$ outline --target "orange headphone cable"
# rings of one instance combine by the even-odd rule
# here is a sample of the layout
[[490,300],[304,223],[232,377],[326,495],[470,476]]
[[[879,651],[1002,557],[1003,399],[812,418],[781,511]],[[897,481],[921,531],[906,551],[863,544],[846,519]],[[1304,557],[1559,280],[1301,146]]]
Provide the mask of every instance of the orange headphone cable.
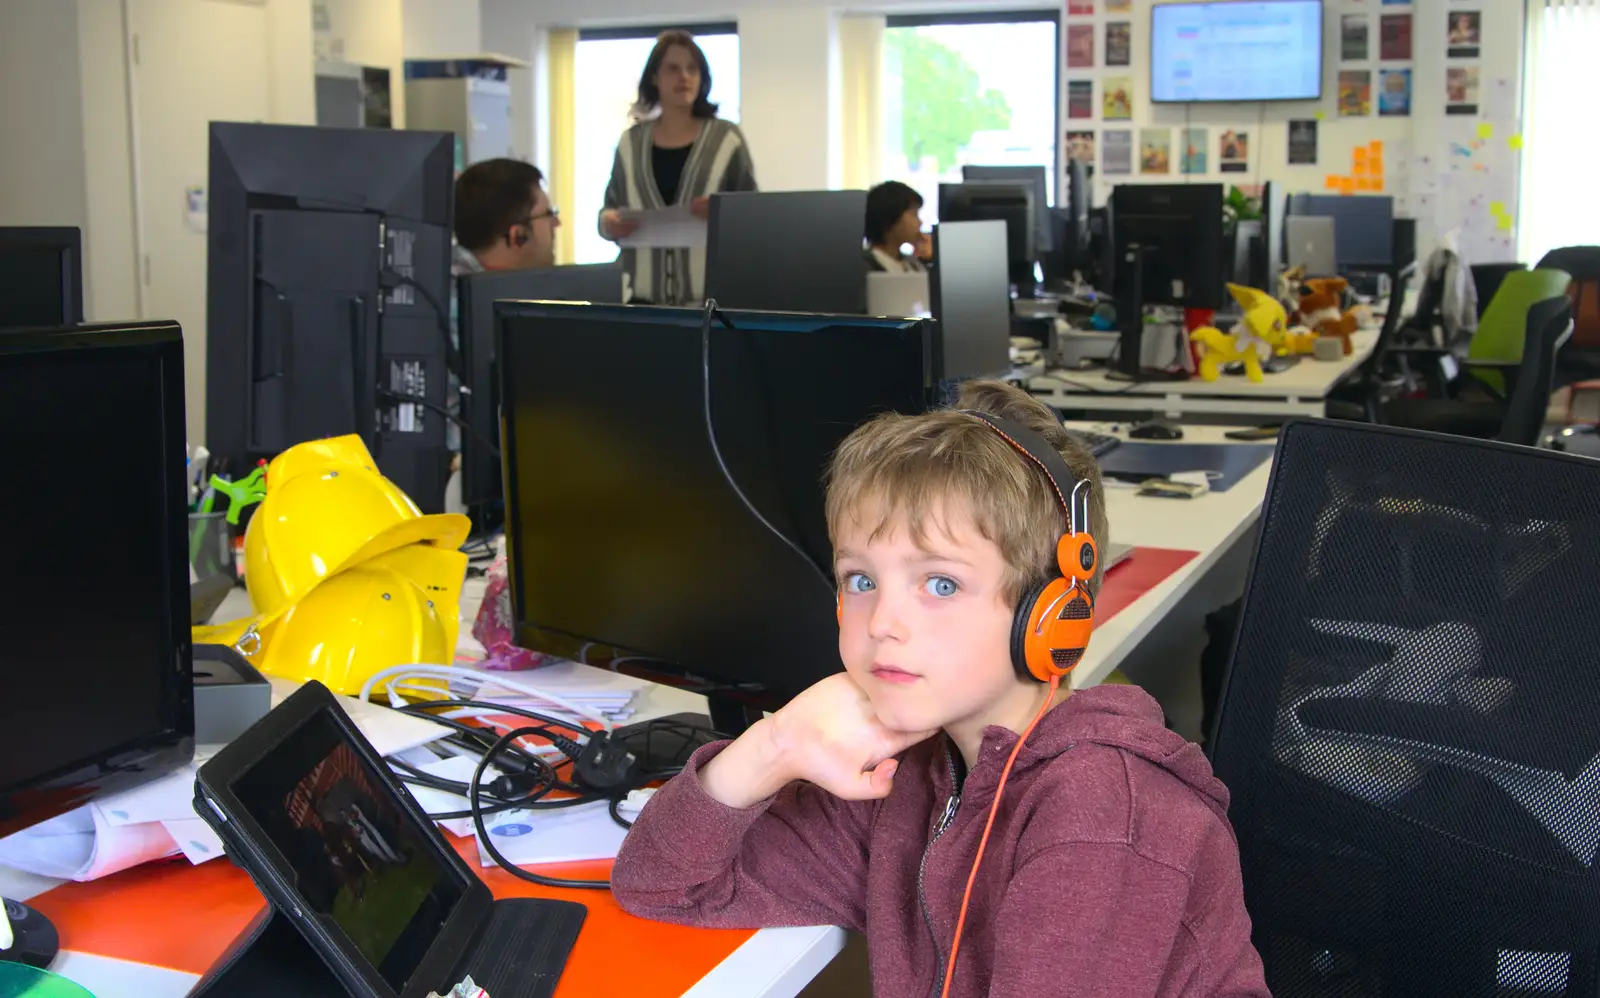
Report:
[[1024,743],[1053,703],[1061,681],[1061,675],[1053,675],[1049,682],[1049,692],[1039,710],[1019,737],[1005,763],[971,869],[964,892],[940,998],[948,998],[950,991],[971,894],[991,830],[996,818],[1000,801],[1014,763]]

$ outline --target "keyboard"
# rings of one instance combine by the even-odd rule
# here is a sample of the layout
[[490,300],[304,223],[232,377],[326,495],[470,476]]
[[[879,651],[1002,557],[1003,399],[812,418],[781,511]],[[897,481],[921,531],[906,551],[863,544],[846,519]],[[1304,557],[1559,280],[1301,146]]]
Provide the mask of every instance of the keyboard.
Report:
[[1093,457],[1099,459],[1119,447],[1121,443],[1121,439],[1113,435],[1078,431],[1069,429],[1065,431],[1089,450]]

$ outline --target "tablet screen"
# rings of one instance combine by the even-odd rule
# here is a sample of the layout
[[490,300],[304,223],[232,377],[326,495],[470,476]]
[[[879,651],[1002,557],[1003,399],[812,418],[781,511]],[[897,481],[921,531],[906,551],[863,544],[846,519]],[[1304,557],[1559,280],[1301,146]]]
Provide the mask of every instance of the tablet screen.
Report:
[[350,745],[339,726],[324,709],[283,740],[231,786],[239,801],[286,859],[304,903],[320,915],[330,918],[397,993],[402,990],[467,889],[440,861],[393,796],[396,792]]

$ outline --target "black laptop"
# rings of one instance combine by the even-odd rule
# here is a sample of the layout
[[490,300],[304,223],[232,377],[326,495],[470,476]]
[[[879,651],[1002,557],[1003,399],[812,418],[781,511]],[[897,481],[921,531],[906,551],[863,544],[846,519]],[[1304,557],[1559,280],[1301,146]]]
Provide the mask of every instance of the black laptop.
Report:
[[[422,998],[431,992],[446,993],[468,975],[494,998],[543,998],[552,994],[587,913],[582,904],[540,899],[493,900],[489,890],[448,843],[322,684],[309,682],[203,765],[196,777],[196,812],[218,832],[233,860],[249,873],[270,904],[273,927],[260,932],[257,946],[281,949],[291,923],[330,974],[329,985],[358,998]],[[278,955],[259,964],[282,965]]]

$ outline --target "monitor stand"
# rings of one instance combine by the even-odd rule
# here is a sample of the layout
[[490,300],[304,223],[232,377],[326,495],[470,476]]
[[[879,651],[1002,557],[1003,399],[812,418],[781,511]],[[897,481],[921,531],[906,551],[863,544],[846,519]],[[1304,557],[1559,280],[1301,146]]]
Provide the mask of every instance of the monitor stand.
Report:
[[10,923],[13,940],[11,947],[0,951],[0,959],[47,970],[59,952],[59,935],[53,923],[44,915],[30,906],[10,898],[3,898],[5,915]]
[[1144,287],[1144,257],[1154,249],[1134,243],[1128,246],[1123,262],[1130,274],[1122,292],[1115,297],[1119,338],[1117,364],[1105,374],[1108,380],[1123,382],[1162,382],[1186,380],[1186,376],[1157,370],[1145,370],[1142,365],[1142,350],[1144,331],[1143,311],[1145,302]]

